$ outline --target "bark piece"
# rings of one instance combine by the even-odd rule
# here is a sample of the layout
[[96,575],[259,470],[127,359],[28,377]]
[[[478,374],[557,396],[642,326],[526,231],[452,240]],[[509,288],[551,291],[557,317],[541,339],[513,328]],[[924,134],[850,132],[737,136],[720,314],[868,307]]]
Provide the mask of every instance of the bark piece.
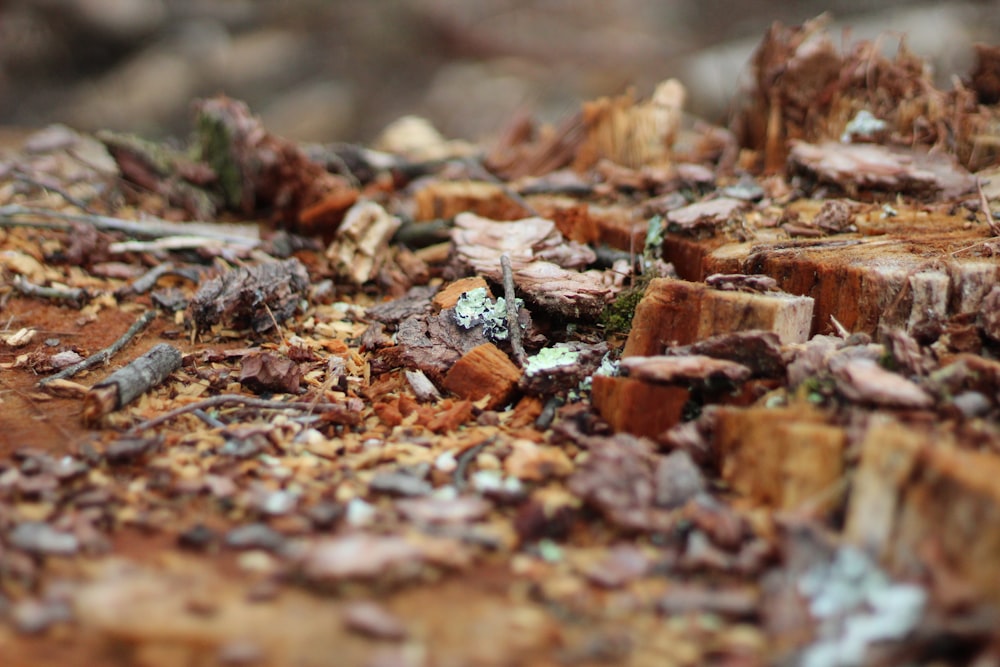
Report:
[[661,356],[632,356],[621,359],[620,366],[629,377],[647,382],[663,384],[674,384],[685,381],[701,380],[705,381],[723,379],[733,382],[741,382],[749,379],[751,373],[750,369],[739,363],[698,355],[672,356],[659,355]]
[[682,355],[689,354],[700,355],[737,362],[750,369],[753,377],[781,377],[785,375],[786,360],[778,336],[773,332],[750,330],[716,335],[687,346],[672,349],[670,353]]
[[447,373],[443,383],[444,387],[461,398],[477,401],[489,396],[487,409],[495,409],[509,403],[522,373],[517,367],[501,350],[491,343],[485,343],[472,349],[462,356]]
[[813,299],[807,297],[798,297],[782,293],[759,294],[714,290],[702,285],[679,280],[662,278],[652,280],[636,310],[631,331],[624,352],[624,356],[649,356],[661,354],[670,346],[689,344],[714,335],[743,330],[759,330],[772,331],[785,343],[805,341],[812,322]]
[[164,381],[170,374],[181,366],[182,356],[178,349],[166,343],[161,343],[93,387],[84,398],[83,418],[86,423],[93,423],[104,415],[121,408]]
[[932,407],[934,399],[917,384],[881,367],[874,360],[863,358],[846,358],[836,354],[831,360],[830,369],[837,383],[838,390],[850,400],[885,407],[893,407],[919,409]]
[[239,380],[241,384],[257,393],[265,392],[298,393],[302,377],[301,371],[296,363],[290,359],[268,352],[254,352],[242,358]]
[[746,496],[756,504],[774,508],[824,513],[836,507],[843,491],[838,485],[844,470],[843,458],[847,437],[842,429],[828,424],[822,414],[806,406],[794,406],[786,408],[719,409],[713,437],[721,463],[721,475],[734,490]]
[[890,193],[900,193],[924,198],[937,197],[948,200],[975,189],[975,178],[957,164],[953,158],[943,153],[928,154],[919,150],[870,144],[846,144],[838,142],[826,142],[818,145],[797,141],[792,143],[788,161],[795,167],[813,173],[820,182],[836,185],[852,196],[860,191],[875,190]]
[[694,234],[701,232],[715,230],[728,223],[740,213],[749,209],[748,203],[740,199],[721,197],[720,198],[703,201],[670,211],[666,215],[668,230]]
[[370,318],[387,325],[395,325],[411,317],[429,312],[431,307],[431,299],[437,291],[438,287],[427,285],[421,285],[410,288],[405,295],[393,300],[377,304],[366,310],[366,315]]
[[680,422],[691,395],[686,387],[650,384],[637,379],[596,375],[592,381],[592,399],[594,406],[615,431],[654,438]]
[[327,250],[327,257],[331,259],[338,274],[357,285],[361,285],[371,280],[376,276],[388,257],[390,240],[401,224],[400,219],[388,213],[377,203],[370,201],[364,201],[356,204],[348,210],[342,222],[335,233],[333,241]]
[[406,638],[408,634],[405,624],[397,617],[380,604],[372,601],[358,601],[350,603],[344,611],[344,623],[346,628],[354,632],[377,639],[396,640],[401,640]]
[[219,323],[236,329],[250,328],[257,333],[266,332],[295,313],[306,294],[309,286],[309,277],[305,266],[297,258],[234,269],[201,285],[188,308],[197,332],[204,331]]

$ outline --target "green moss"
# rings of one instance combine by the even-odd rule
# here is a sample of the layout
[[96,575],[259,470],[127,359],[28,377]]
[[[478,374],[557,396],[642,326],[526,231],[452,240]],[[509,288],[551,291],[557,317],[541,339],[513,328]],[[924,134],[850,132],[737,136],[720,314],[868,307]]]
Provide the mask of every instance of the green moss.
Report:
[[197,118],[197,159],[206,163],[215,171],[226,206],[237,209],[243,205],[243,174],[242,169],[234,154],[231,135],[224,122],[203,110]]
[[613,302],[607,305],[601,315],[600,321],[608,333],[617,334],[626,334],[630,331],[635,311],[644,294],[650,278],[639,277],[635,285],[621,291]]

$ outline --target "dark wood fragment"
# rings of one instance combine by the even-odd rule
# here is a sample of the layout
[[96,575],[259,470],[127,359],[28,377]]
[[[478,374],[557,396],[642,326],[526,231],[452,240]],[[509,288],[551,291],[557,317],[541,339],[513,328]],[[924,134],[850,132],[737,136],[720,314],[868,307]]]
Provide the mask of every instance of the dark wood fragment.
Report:
[[305,267],[298,259],[294,259],[234,269],[201,285],[188,309],[197,332],[204,331],[219,323],[236,329],[250,328],[257,333],[266,332],[295,313],[309,288],[309,276]]

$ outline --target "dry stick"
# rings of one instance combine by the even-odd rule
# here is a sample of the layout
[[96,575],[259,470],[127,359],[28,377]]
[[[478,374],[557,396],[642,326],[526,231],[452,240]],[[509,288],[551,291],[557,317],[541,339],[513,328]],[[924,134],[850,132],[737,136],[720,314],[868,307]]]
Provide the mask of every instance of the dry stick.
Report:
[[23,295],[31,297],[58,300],[69,301],[79,305],[85,303],[92,297],[84,288],[57,287],[48,287],[37,285],[29,281],[23,276],[20,275],[15,278],[14,287]]
[[987,198],[982,187],[982,181],[977,178],[976,181],[977,189],[981,205],[989,227],[994,236],[1000,236],[1000,224],[998,224],[994,218]]
[[511,347],[518,365],[523,368],[527,359],[522,341],[522,334],[518,318],[518,308],[516,303],[515,288],[510,260],[507,255],[503,254],[500,259],[503,277],[503,283],[508,327]]
[[92,355],[86,359],[38,382],[38,386],[43,387],[54,380],[70,378],[82,371],[86,370],[105,363],[118,352],[156,317],[157,311],[153,310],[148,310],[137,319],[122,336],[109,346]]
[[194,236],[221,241],[235,245],[252,248],[260,244],[258,239],[222,230],[234,228],[232,224],[218,224],[201,222],[173,223],[159,219],[137,221],[121,219],[108,216],[70,213],[40,208],[26,207],[18,205],[0,206],[0,226],[25,226],[67,230],[72,230],[71,226],[20,220],[16,218],[29,217],[37,217],[89,224],[96,229],[104,231],[118,231],[138,237],[155,238],[175,236]]
[[141,294],[150,290],[158,282],[159,278],[175,269],[174,263],[169,262],[165,262],[154,267],[136,279],[130,284],[118,290],[118,294]]
[[21,169],[16,167],[14,171],[15,179],[37,188],[55,193],[68,203],[88,213],[93,213],[92,209],[84,202],[80,199],[72,195],[55,183],[46,182],[33,176]]
[[163,382],[175,370],[182,365],[182,354],[177,348],[165,343],[160,343],[145,353],[92,387],[84,397],[83,418],[84,423],[94,423],[101,417],[122,407]]
[[248,407],[273,410],[281,410],[290,409],[311,412],[317,408],[324,410],[342,407],[338,404],[330,403],[317,404],[310,402],[287,402],[263,399],[235,394],[222,394],[174,409],[157,417],[141,422],[129,429],[129,433],[136,433],[153,428],[184,414],[195,411],[208,409],[232,403],[239,403]]

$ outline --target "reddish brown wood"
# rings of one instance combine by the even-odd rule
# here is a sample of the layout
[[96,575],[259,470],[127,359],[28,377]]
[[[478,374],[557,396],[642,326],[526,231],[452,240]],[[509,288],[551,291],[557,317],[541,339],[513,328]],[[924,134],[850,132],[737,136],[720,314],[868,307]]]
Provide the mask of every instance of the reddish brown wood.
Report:
[[486,407],[492,409],[500,407],[508,403],[514,394],[521,372],[517,367],[501,350],[491,343],[485,343],[474,348],[461,357],[446,375],[444,381],[444,387],[461,398],[477,401],[489,396]]

